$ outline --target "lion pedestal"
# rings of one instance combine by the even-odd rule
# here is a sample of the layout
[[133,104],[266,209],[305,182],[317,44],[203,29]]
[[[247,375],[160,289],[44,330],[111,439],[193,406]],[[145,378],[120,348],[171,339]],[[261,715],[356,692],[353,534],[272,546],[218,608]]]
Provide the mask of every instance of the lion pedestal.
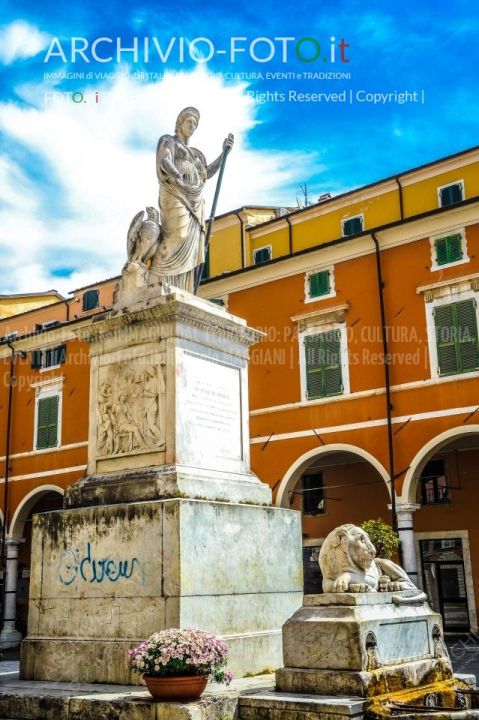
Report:
[[414,591],[407,590],[396,593],[333,593],[305,596],[304,604],[283,627],[283,657],[285,667],[277,671],[276,680],[278,689],[285,692],[294,692],[363,697],[367,697],[452,677],[452,670],[442,640],[441,617],[431,610],[426,601],[414,601]]
[[353,525],[343,525],[328,535],[321,549],[319,560],[323,576],[324,594],[305,596],[304,605],[283,625],[283,657],[285,667],[277,671],[276,680],[279,691],[328,695],[368,697],[451,678],[452,669],[443,640],[441,616],[429,607],[425,594],[416,588],[402,568],[391,561],[375,558],[375,549],[366,533]]

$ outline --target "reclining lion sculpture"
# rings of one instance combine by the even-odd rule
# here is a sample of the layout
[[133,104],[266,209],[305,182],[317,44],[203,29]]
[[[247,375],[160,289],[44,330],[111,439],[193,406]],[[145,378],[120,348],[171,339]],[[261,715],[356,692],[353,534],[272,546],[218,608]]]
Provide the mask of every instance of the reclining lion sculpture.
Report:
[[323,591],[336,593],[347,592],[383,592],[405,590],[418,590],[401,567],[390,560],[376,558],[376,550],[367,533],[359,527],[351,524],[345,524],[338,527],[327,536],[321,548],[319,556],[319,563],[323,577]]

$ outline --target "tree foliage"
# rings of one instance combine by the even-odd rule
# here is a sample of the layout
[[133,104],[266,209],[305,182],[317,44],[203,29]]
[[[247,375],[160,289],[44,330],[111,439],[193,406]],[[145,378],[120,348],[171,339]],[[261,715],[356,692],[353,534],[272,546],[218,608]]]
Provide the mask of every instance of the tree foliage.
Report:
[[361,527],[369,536],[376,549],[377,557],[387,559],[391,558],[397,550],[399,546],[399,540],[398,536],[393,530],[391,526],[380,518],[376,520],[369,520],[362,523]]

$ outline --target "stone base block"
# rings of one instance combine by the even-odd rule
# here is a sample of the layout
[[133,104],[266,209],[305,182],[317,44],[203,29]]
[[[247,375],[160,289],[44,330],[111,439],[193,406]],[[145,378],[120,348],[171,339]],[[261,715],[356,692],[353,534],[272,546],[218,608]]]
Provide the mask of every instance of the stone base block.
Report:
[[[451,668],[443,638],[441,616],[430,608],[424,598],[413,591],[403,591],[395,593],[350,593],[326,594],[322,596],[306,596],[304,606],[293,615],[283,627],[284,667],[326,670],[368,671],[388,666],[441,657]],[[415,597],[422,597],[419,603]]]
[[166,703],[154,701],[145,689],[136,689],[129,692],[126,687],[111,685],[70,685],[58,683],[24,683],[16,681],[9,686],[0,688],[0,718],[8,718],[12,720],[211,720],[233,719],[237,713],[238,700],[238,692],[211,694],[208,688],[200,700],[190,703]]
[[[93,683],[97,682],[127,685],[137,685],[141,683],[140,677],[129,669],[126,660],[128,650],[135,646],[139,641],[96,639],[53,639],[27,638],[21,645],[21,671],[20,676],[22,680],[32,679],[46,681]],[[260,633],[245,633],[234,636],[223,636],[230,649],[228,669],[232,671],[235,677],[241,677],[246,673],[253,675],[273,672],[281,662],[282,643],[280,630]]]
[[239,720],[362,720],[364,711],[365,701],[355,697],[323,697],[305,694],[290,695],[286,693],[272,691],[268,692],[250,694],[239,697]]
[[342,696],[347,695],[365,698],[383,694],[387,692],[394,692],[413,687],[430,684],[438,680],[450,679],[452,675],[450,668],[443,658],[435,660],[422,660],[405,664],[388,666],[371,672],[363,671],[303,669],[285,667],[276,671],[276,681],[278,689],[283,692],[298,693],[311,693],[322,695]]
[[65,491],[65,508],[87,507],[132,502],[151,501],[168,498],[183,497],[224,502],[271,505],[271,489],[253,474],[242,473],[234,473],[206,470],[175,465],[146,469],[126,471],[119,473],[89,476],[75,483]]
[[231,649],[231,669],[238,677],[275,669],[281,665],[281,625],[302,603],[301,529],[299,513],[279,508],[179,499],[62,510],[35,516],[33,526],[28,635],[23,645],[21,671],[23,679],[127,683],[140,683],[129,671],[126,651],[155,632],[170,627],[197,627],[224,637]]

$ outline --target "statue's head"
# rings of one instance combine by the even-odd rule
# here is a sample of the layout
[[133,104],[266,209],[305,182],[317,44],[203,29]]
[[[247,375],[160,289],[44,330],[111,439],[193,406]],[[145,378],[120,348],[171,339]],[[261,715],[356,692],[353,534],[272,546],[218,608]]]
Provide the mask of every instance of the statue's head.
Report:
[[180,130],[188,137],[192,135],[199,123],[200,113],[195,107],[186,107],[178,115],[175,126],[175,132],[177,135]]
[[359,527],[351,524],[345,524],[332,531],[326,538],[320,550],[319,561],[323,577],[334,580],[342,574],[351,570],[367,570],[371,565],[376,555],[376,550],[367,533]]

